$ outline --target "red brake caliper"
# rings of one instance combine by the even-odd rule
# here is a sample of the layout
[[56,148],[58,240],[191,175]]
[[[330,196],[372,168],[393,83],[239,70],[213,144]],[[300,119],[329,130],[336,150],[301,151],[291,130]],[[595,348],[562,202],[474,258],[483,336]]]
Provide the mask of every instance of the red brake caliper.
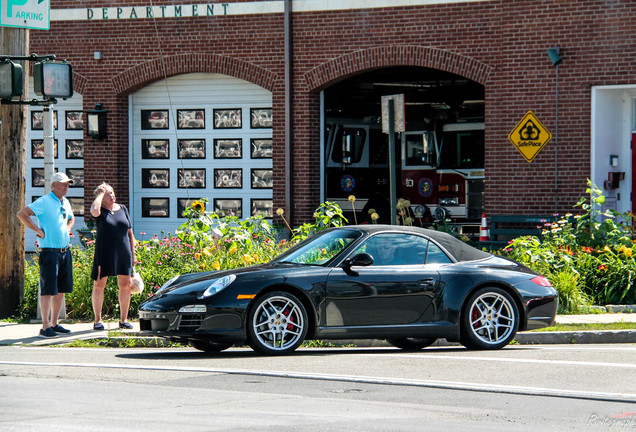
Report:
[[295,322],[294,321],[293,317],[291,316],[291,312],[289,308],[286,308],[283,312],[283,313],[288,319],[287,329],[291,331],[292,329],[293,331],[294,327],[291,323]]
[[471,316],[471,321],[473,322],[473,326],[474,328],[478,328],[479,326],[479,324],[476,320],[478,319],[479,315],[477,308],[473,308]]

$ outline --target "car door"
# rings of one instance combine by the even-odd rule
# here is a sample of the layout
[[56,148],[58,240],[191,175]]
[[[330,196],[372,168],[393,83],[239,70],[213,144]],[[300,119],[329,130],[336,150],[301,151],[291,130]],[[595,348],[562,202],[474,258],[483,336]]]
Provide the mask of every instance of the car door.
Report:
[[[327,327],[342,326],[364,326],[397,325],[430,321],[427,312],[432,302],[438,299],[441,290],[440,277],[436,269],[438,265],[425,265],[429,244],[429,240],[424,237],[412,234],[398,233],[380,233],[369,237],[348,256],[354,256],[359,253],[368,253],[375,257],[373,265],[363,267],[357,266],[347,269],[343,266],[334,269],[328,277],[326,286],[325,319]],[[387,258],[386,249],[394,249],[393,257]]]

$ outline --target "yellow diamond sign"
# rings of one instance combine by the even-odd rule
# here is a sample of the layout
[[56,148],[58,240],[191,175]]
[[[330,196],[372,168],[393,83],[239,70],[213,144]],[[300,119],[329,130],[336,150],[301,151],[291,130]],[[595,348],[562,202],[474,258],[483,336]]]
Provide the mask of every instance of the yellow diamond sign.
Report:
[[532,111],[528,112],[510,133],[508,138],[530,164],[534,159],[551,139],[552,135],[537,118]]

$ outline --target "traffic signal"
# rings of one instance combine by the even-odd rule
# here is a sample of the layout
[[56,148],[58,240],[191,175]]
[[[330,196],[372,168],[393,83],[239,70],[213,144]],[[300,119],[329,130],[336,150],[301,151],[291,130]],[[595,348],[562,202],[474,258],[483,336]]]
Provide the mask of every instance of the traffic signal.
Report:
[[59,97],[64,99],[72,97],[73,93],[72,76],[72,67],[69,63],[54,61],[43,61],[34,64],[33,68],[34,90],[36,94],[48,98],[54,98]]
[[21,96],[23,93],[23,74],[22,65],[16,64],[9,60],[0,61],[0,99],[9,99],[15,96]]

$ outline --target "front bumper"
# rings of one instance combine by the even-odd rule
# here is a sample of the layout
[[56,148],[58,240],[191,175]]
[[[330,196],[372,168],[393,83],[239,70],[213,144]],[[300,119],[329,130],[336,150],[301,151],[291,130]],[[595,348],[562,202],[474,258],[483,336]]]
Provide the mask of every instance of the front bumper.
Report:
[[175,340],[200,339],[237,342],[245,340],[244,320],[242,316],[232,311],[219,311],[212,313],[194,313],[174,311],[143,311],[139,310],[140,332]]

